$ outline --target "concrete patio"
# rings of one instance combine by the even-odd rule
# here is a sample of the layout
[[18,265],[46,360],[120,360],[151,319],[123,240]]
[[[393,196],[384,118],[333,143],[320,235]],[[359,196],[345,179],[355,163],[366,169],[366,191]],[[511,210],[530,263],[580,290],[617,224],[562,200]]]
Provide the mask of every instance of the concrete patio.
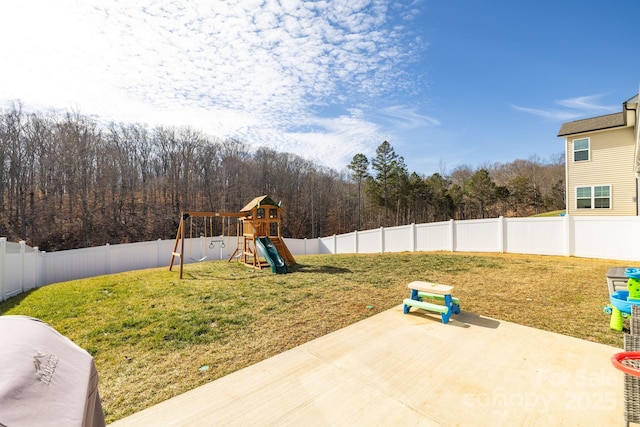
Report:
[[364,425],[476,426],[598,426],[623,424],[623,374],[611,366],[610,357],[621,349],[466,313],[462,302],[463,312],[444,325],[437,315],[414,309],[405,316],[399,306],[295,348],[113,423],[111,427],[148,426],[209,426],[238,425],[343,426]]

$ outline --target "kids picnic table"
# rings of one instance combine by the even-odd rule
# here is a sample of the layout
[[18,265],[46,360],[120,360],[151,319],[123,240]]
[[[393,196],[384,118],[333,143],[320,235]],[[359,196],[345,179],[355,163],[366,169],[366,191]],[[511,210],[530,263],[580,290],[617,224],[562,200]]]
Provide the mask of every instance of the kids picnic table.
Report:
[[[404,299],[404,314],[408,314],[412,306],[424,310],[440,313],[444,324],[448,323],[451,314],[460,314],[459,299],[452,296],[453,286],[420,281],[413,281],[406,286],[411,290],[410,298]],[[439,303],[428,302],[423,299],[428,299]]]

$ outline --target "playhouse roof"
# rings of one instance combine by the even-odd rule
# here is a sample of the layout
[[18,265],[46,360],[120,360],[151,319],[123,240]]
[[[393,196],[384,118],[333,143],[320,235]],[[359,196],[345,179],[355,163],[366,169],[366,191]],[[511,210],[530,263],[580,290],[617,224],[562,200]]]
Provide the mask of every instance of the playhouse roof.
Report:
[[279,205],[275,202],[267,195],[263,195],[255,198],[244,207],[242,208],[240,212],[250,212],[253,208],[266,205],[274,206],[279,207]]

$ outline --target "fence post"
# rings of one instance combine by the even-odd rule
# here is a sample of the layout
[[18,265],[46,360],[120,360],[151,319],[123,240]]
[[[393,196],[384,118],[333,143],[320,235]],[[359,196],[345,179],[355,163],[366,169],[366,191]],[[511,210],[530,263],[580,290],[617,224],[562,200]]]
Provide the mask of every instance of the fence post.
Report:
[[380,253],[385,253],[385,238],[384,227],[380,227]]
[[41,269],[41,276],[40,280],[41,286],[43,286],[49,284],[47,280],[47,252],[45,251],[39,251],[39,255],[42,259],[41,266],[40,271]]
[[504,253],[505,251],[505,231],[506,221],[504,217],[503,216],[499,216],[498,221],[498,249],[499,253]]
[[6,244],[7,240],[6,237],[0,237],[0,301],[5,301],[5,276],[7,269],[5,264],[6,256]]
[[111,271],[110,266],[110,245],[111,244],[107,243],[105,245],[105,274],[110,274]]
[[359,253],[359,239],[358,230],[357,230],[355,231],[354,232],[354,253],[357,254]]
[[417,232],[416,225],[415,223],[411,223],[411,247],[410,251],[415,253],[417,245],[416,244],[416,234]]
[[34,257],[33,255],[34,262],[33,260],[34,266],[34,279],[35,283],[34,283],[36,290],[39,286],[39,250],[37,246],[33,247]]
[[449,228],[449,249],[451,252],[455,252],[456,247],[455,242],[455,223],[454,219],[450,219],[449,222],[450,227]]
[[337,254],[337,236],[335,233],[333,236],[333,254]]
[[25,241],[21,241],[19,242],[20,248],[20,279],[21,289],[24,294],[25,288],[25,263],[26,243]]
[[157,238],[156,251],[156,267],[160,267],[161,258],[160,260],[161,244],[162,240],[159,238],[158,240]]
[[573,236],[574,232],[573,227],[573,222],[570,215],[568,214],[563,217],[564,221],[565,241],[564,248],[565,256],[572,256],[574,251]]

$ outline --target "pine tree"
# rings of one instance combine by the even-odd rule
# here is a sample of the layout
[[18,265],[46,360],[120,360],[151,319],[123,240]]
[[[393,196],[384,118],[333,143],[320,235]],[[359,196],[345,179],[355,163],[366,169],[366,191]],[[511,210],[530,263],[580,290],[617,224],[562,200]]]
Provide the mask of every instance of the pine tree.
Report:
[[371,162],[372,167],[376,172],[376,176],[375,178],[378,198],[382,199],[385,213],[385,221],[384,226],[388,225],[388,209],[389,187],[389,180],[393,172],[397,165],[397,160],[398,156],[390,143],[385,140],[376,148],[376,155]]

